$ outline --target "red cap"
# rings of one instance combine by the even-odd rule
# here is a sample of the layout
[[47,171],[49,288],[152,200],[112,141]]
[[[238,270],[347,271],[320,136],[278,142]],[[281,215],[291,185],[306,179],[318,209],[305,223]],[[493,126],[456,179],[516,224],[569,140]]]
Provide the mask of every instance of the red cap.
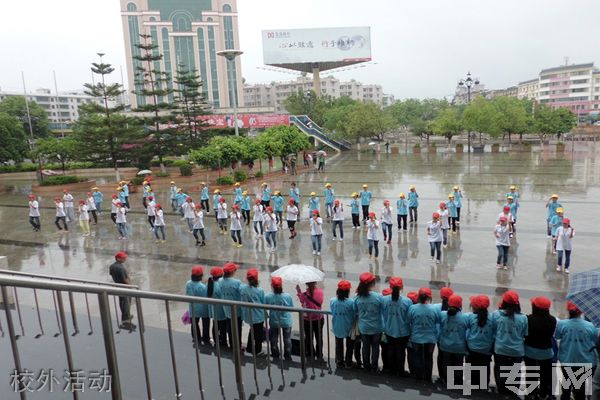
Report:
[[252,268],[248,270],[246,275],[247,279],[253,278],[254,279],[258,279],[258,271],[256,268]]
[[370,272],[363,272],[359,277],[360,282],[366,284],[368,284],[374,281],[375,280],[375,276]]
[[390,203],[390,201],[386,199],[386,200],[383,201],[384,206],[385,205],[389,205]]
[[289,202],[290,205],[295,205],[295,200],[294,199],[290,199]]
[[427,297],[431,298],[432,296],[432,292],[430,288],[424,287],[419,289],[418,294],[419,296],[423,294],[427,295]]
[[161,204],[157,204],[156,203],[155,208],[159,209],[163,209],[162,208]]
[[376,218],[376,216],[375,212],[369,212],[368,216],[370,217],[368,218]]
[[256,205],[261,204],[261,200],[260,199],[256,199],[255,202],[255,204],[258,204]]
[[223,268],[219,267],[212,267],[210,270],[210,275],[214,278],[223,276],[223,272],[224,274]]
[[282,278],[277,276],[278,277],[272,277],[271,282],[271,286],[273,287],[277,287],[281,288],[283,284]]
[[273,212],[273,208],[271,206],[267,206],[269,207],[266,207],[266,211],[270,213]]
[[239,205],[238,204],[234,204],[232,207],[232,209],[239,209]]
[[335,199],[334,202],[334,204],[337,204],[335,205],[340,204],[340,200],[339,199]]
[[570,219],[568,218],[563,218],[563,224],[570,225]]
[[476,296],[472,296],[470,299],[472,308],[475,309],[486,309],[490,306],[490,301],[488,297],[484,295],[478,295]]
[[505,216],[501,216],[499,219],[499,221],[503,222],[507,222],[507,218]]
[[113,194],[112,197],[113,199],[117,199],[119,197],[115,194]]
[[128,255],[124,251],[120,251],[115,254],[115,258],[116,260],[123,259],[127,259]]
[[67,193],[69,190],[67,189],[63,189],[63,193]]
[[152,196],[148,196],[148,200],[154,200],[154,197]]
[[581,312],[581,311],[576,304],[570,301],[568,301],[567,304],[567,309],[570,313],[572,311]]
[[197,204],[195,204],[194,208],[197,209],[202,209],[202,205],[199,203]]
[[435,211],[432,215],[432,218],[440,218],[440,214],[436,212]]
[[319,214],[319,210],[313,210],[312,213],[314,215],[318,215]]
[[91,196],[93,194],[91,192],[87,192],[86,194],[87,196]]
[[398,287],[398,288],[402,289],[403,287],[403,282],[402,278],[398,277],[391,277],[389,281],[390,288]]
[[458,308],[462,308],[462,297],[458,295],[451,295],[448,300],[448,305],[451,307]]
[[224,264],[223,269],[224,273],[228,273],[229,274],[235,272],[239,267],[238,265],[232,262],[229,262]]
[[505,211],[503,212],[508,212],[510,211],[510,207],[508,206],[504,206],[503,210]]
[[204,269],[202,266],[198,265],[194,266],[192,268],[191,274],[194,275],[203,275],[204,273]]
[[391,294],[392,293],[392,289],[390,288],[386,288],[382,291],[382,295],[386,296]]
[[549,310],[551,306],[551,300],[546,297],[542,296],[540,296],[531,299],[531,304],[540,309],[547,310]]
[[79,204],[81,205],[85,204],[85,201],[83,200],[79,200]]
[[440,289],[440,297],[443,299],[449,299],[454,293],[453,289],[449,287],[444,287]]
[[341,290],[350,290],[351,288],[351,282],[347,280],[342,280],[338,282],[337,288]]
[[517,292],[515,291],[510,290],[506,292],[505,292],[502,298],[502,302],[508,304],[518,305],[519,303],[519,296]]
[[192,202],[192,197],[187,196],[189,197],[186,198],[186,202]]
[[223,203],[227,200],[223,197],[221,197],[219,200],[219,202]]
[[439,206],[441,210],[442,209],[445,209],[446,207],[446,206],[445,202],[440,202]]
[[413,303],[413,304],[417,303],[418,299],[418,293],[416,292],[410,292],[406,295]]
[[119,207],[123,205],[123,203],[119,201],[120,202],[115,203],[115,205]]
[[57,201],[61,201],[63,200],[59,197],[55,197],[54,201],[55,199],[55,203]]

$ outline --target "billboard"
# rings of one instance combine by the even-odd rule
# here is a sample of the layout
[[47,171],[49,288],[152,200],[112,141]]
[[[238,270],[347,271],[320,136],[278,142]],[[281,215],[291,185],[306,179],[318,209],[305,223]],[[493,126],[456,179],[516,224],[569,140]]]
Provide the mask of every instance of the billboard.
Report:
[[282,30],[266,30],[262,31],[263,41],[263,49],[264,63],[268,65],[329,62],[362,62],[371,60],[371,50],[370,27],[345,27],[339,28],[292,29]]
[[[289,115],[281,114],[238,114],[238,128],[267,128],[282,125],[289,125]],[[203,128],[234,128],[234,120],[233,115],[203,115],[198,118],[206,124]]]

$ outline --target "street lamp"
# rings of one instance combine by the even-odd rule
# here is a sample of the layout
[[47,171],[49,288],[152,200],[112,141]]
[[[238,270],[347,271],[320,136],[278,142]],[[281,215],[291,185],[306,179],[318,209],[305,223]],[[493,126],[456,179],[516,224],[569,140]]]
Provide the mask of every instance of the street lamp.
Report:
[[[229,64],[233,62],[235,62],[235,58],[243,54],[242,50],[228,49],[227,50],[219,51],[216,54],[225,58]],[[234,122],[235,132],[236,136],[239,136],[239,130],[237,122],[237,85],[231,89],[232,97],[232,104],[234,112]],[[228,66],[228,75],[232,74],[234,69],[229,65]],[[233,76],[229,76],[229,82],[230,84],[234,81]]]
[[[470,104],[471,100],[471,89],[474,85],[478,85],[479,84],[479,80],[477,78],[473,79],[471,77],[471,73],[469,72],[468,71],[466,79],[463,79],[459,80],[458,85],[462,87],[466,87],[467,89],[467,104]],[[468,153],[470,153],[471,149],[471,141],[470,130],[468,133]]]

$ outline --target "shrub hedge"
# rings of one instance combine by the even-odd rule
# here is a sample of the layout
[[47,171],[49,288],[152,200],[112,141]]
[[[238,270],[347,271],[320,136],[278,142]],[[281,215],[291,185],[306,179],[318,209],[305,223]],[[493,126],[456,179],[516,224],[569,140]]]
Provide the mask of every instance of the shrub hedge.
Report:
[[48,186],[63,185],[82,182],[87,181],[87,178],[80,177],[76,176],[64,175],[60,175],[54,176],[44,178],[43,183],[42,181],[41,186]]

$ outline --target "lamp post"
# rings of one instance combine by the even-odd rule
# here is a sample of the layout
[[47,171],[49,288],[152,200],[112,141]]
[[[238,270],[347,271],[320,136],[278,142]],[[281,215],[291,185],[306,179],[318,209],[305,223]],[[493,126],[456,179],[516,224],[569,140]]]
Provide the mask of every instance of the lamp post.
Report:
[[[462,87],[466,87],[467,89],[467,104],[470,104],[471,100],[471,89],[474,85],[478,85],[480,80],[476,79],[478,78],[472,79],[471,74],[472,73],[468,72],[466,78],[464,79],[459,80],[458,85]],[[471,141],[470,130],[468,133],[468,153],[472,152],[471,151]]]
[[[233,69],[230,64],[235,61],[236,58],[244,53],[241,50],[231,49],[220,51],[216,54],[223,57],[228,61],[228,65],[229,85],[234,81],[234,77],[229,74],[233,74]],[[235,132],[236,136],[239,136],[239,130],[237,122],[237,85],[235,85],[231,90],[232,95],[230,100],[234,111],[234,124]]]

